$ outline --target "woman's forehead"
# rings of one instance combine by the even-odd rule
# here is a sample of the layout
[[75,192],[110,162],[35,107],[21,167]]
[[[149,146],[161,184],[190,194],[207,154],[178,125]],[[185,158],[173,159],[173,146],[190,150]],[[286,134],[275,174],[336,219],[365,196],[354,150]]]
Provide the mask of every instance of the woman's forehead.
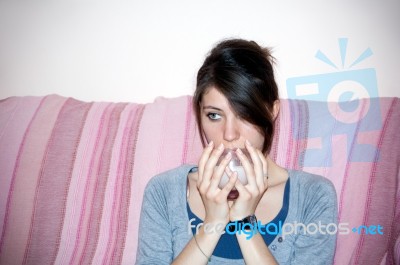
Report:
[[231,106],[230,105],[226,97],[219,91],[214,87],[210,87],[203,95],[202,100],[202,108],[210,106],[220,108],[228,108]]

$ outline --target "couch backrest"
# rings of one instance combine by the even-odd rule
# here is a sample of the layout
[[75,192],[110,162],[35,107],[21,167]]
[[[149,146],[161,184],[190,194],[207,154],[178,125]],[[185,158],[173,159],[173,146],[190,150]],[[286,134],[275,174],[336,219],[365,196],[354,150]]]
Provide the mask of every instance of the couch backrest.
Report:
[[[84,102],[54,95],[43,97],[13,97],[0,101],[0,264],[79,264],[134,264],[137,243],[138,225],[143,191],[148,180],[158,173],[185,163],[195,164],[202,150],[191,106],[191,96],[168,99],[160,98],[153,103],[145,104],[97,102]],[[398,98],[377,98],[348,103],[333,103],[293,100],[282,100],[271,155],[276,162],[284,167],[303,170],[322,175],[333,182],[337,190],[340,222],[347,223],[350,229],[361,226],[382,225],[384,235],[353,232],[347,235],[339,235],[335,260],[335,264],[371,264],[388,263],[400,260],[399,187],[400,144],[398,131],[400,127],[400,110]]]

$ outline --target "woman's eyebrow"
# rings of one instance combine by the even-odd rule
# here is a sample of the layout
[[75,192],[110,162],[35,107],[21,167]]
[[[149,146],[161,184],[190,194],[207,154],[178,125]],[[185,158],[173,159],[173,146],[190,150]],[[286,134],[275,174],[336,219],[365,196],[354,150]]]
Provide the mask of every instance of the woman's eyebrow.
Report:
[[203,110],[207,109],[211,109],[219,111],[222,111],[222,109],[212,106],[203,106]]

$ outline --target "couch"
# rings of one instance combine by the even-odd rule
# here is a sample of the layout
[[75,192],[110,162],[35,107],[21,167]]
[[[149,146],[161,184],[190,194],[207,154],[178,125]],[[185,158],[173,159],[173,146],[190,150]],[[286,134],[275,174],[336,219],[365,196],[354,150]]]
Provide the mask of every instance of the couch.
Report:
[[[86,102],[57,95],[49,95],[41,97],[10,97],[0,101],[0,264],[134,264],[137,246],[138,226],[143,192],[147,182],[154,175],[185,163],[195,164],[202,149],[193,114],[190,96],[171,98],[157,98],[153,103],[139,104],[128,102]],[[338,234],[335,264],[400,264],[400,136],[400,98],[369,98],[345,103],[323,102],[288,99],[283,99],[270,155],[281,166],[319,174],[333,181],[337,192],[339,223],[345,223],[349,229],[348,234]],[[379,233],[378,226],[383,227],[383,233]]]

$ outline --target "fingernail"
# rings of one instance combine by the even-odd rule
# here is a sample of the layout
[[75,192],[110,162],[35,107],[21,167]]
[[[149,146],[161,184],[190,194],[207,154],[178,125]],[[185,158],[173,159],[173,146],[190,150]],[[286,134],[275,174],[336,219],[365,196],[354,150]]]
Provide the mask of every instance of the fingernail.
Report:
[[252,146],[252,145],[249,140],[245,139],[247,140],[245,141],[248,146]]
[[219,150],[223,150],[224,148],[224,147],[223,143],[221,143],[218,148]]
[[226,154],[225,157],[228,161],[230,159],[232,155],[230,151],[229,153]]
[[244,154],[243,153],[243,151],[239,148],[235,151],[240,155]]
[[208,144],[209,147],[213,145],[213,141],[210,141]]

